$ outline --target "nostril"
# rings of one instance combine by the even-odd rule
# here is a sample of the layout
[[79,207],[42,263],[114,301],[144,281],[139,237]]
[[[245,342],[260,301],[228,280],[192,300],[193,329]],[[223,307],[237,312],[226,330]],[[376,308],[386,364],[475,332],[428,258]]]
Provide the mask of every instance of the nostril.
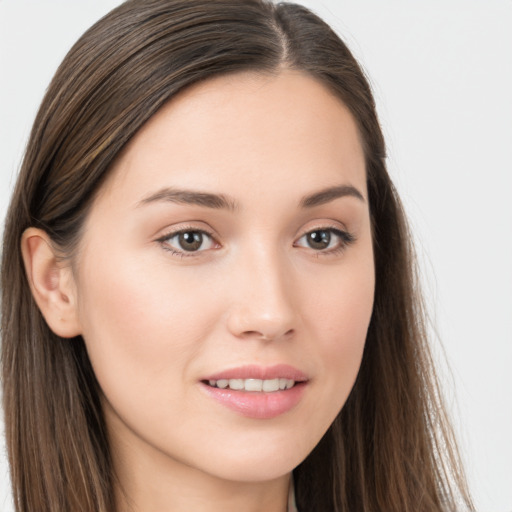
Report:
[[294,333],[294,329],[289,329],[283,333],[279,332],[275,332],[267,331],[265,332],[253,330],[254,331],[246,331],[242,333],[242,337],[253,338],[257,338],[261,339],[265,341],[270,341],[281,338],[290,337]]
[[284,310],[273,307],[269,310],[267,306],[263,307],[260,303],[241,305],[238,303],[232,307],[227,317],[227,327],[230,332],[238,338],[243,339],[257,339],[268,341],[289,337],[295,332],[297,317],[297,311],[290,307]]

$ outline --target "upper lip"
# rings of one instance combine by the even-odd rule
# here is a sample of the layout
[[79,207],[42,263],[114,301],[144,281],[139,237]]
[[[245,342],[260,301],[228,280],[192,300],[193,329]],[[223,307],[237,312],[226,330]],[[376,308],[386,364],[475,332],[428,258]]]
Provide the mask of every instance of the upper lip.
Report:
[[254,379],[269,380],[279,378],[285,378],[300,382],[309,380],[306,374],[293,366],[286,364],[278,364],[270,366],[248,365],[227,369],[214,374],[209,375],[200,380],[210,381],[211,380],[232,379]]

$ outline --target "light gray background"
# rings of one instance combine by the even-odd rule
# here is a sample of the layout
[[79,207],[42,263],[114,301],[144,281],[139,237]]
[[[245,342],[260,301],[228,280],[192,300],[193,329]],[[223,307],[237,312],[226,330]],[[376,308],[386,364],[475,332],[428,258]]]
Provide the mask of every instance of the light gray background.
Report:
[[[457,431],[479,512],[511,512],[512,504],[512,206],[512,0],[458,0],[419,2],[392,0],[323,0],[302,2],[320,14],[341,34],[367,71],[375,91],[378,108],[389,147],[389,168],[407,208],[415,233],[430,312],[449,365],[440,362],[445,391]],[[4,217],[9,194],[35,112],[50,79],[69,47],[87,27],[117,4],[118,0],[0,0],[0,220]],[[0,511],[11,512],[7,466],[3,447],[0,456]],[[434,340],[436,354],[443,359],[441,345]]]

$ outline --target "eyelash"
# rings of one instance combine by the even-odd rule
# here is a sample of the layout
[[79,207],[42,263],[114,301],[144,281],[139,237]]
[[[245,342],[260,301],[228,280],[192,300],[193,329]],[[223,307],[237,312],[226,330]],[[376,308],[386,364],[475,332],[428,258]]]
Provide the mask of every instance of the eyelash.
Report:
[[[310,247],[315,252],[317,257],[335,255],[341,254],[345,249],[356,241],[355,236],[347,231],[340,230],[339,228],[328,226],[324,226],[307,231],[298,240],[298,241],[311,234],[317,232],[327,232],[332,236],[333,234],[340,239],[336,247],[329,249],[322,249],[316,250]],[[181,258],[192,257],[197,257],[197,255],[205,251],[184,251],[178,250],[169,245],[168,241],[184,233],[198,233],[211,239],[213,243],[219,245],[216,241],[213,233],[205,230],[192,227],[186,227],[166,234],[155,241],[160,243],[164,250],[168,251],[173,255]],[[303,247],[297,246],[295,241],[294,247]]]
[[317,257],[338,255],[342,253],[352,244],[356,241],[356,237],[347,231],[340,230],[339,228],[330,226],[324,226],[310,230],[303,234],[298,240],[300,240],[316,232],[328,232],[332,237],[333,233],[339,240],[338,244],[334,247],[330,249],[316,250],[310,247],[315,252],[315,256]]
[[164,250],[168,251],[174,256],[183,258],[188,257],[197,257],[198,254],[205,251],[181,251],[174,248],[168,244],[169,240],[170,240],[182,234],[189,233],[198,233],[203,236],[205,235],[212,240],[214,244],[218,244],[215,239],[215,235],[207,230],[190,227],[186,227],[166,234],[158,239],[156,241],[160,243]]

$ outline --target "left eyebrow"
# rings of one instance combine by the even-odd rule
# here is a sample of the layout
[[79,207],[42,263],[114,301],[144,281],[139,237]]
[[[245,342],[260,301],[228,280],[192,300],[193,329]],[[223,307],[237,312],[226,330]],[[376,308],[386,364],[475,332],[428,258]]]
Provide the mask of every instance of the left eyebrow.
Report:
[[364,202],[366,202],[361,192],[356,188],[350,185],[338,185],[340,186],[329,187],[304,197],[300,200],[300,207],[305,208],[309,208],[322,205],[339,198],[347,196],[354,197]]

